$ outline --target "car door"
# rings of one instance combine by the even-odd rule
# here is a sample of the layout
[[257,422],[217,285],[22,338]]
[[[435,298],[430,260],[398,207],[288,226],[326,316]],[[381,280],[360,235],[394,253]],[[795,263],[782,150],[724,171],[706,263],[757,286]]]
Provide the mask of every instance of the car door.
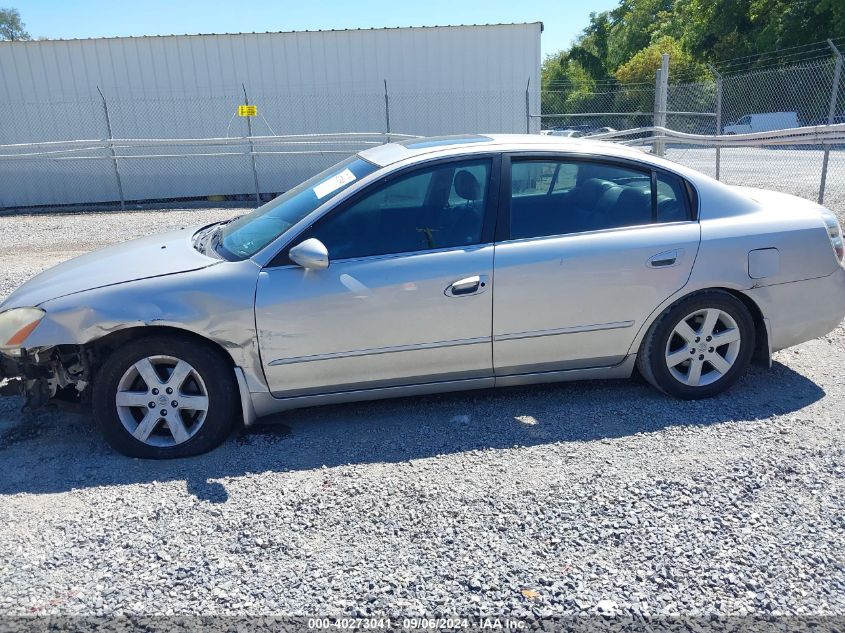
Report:
[[514,156],[505,158],[500,225],[495,254],[494,333],[494,365],[496,376],[616,365],[623,360],[640,326],[660,303],[686,284],[700,243],[700,229],[693,212],[694,191],[679,177],[630,162],[609,162],[561,156]]
[[494,155],[454,160],[440,161],[401,171],[378,181],[328,213],[290,244],[295,245],[311,237],[321,240],[329,251],[330,265],[326,270],[307,270],[290,262],[284,252],[259,275],[256,298],[256,319],[262,363],[272,394],[282,397],[492,377],[492,304],[493,230],[498,189],[499,159]]

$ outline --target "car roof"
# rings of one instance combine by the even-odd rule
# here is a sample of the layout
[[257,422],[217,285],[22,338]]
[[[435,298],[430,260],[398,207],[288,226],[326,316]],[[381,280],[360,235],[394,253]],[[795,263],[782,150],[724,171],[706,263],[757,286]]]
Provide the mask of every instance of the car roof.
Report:
[[381,167],[385,167],[397,162],[426,155],[476,153],[493,151],[502,152],[525,151],[553,151],[587,153],[611,157],[632,158],[654,162],[653,157],[643,151],[612,142],[551,135],[529,134],[468,134],[464,135],[433,137],[421,137],[374,146],[359,153],[360,157]]

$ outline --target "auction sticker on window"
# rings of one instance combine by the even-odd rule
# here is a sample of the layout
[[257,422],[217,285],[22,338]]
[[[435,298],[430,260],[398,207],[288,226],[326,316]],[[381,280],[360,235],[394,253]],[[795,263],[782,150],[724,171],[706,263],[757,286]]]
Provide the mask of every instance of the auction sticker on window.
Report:
[[342,187],[356,180],[356,176],[347,168],[346,169],[324,181],[313,188],[314,193],[318,199],[321,199]]

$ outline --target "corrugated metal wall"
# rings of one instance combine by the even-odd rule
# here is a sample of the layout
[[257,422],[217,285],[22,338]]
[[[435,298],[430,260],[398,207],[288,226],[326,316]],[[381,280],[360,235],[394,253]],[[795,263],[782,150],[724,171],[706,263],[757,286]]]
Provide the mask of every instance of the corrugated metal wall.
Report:
[[[247,135],[246,119],[233,116],[245,88],[250,102],[258,105],[260,116],[252,120],[254,135],[386,131],[385,79],[388,93],[391,132],[427,135],[472,132],[526,132],[526,88],[530,79],[530,111],[538,111],[541,23],[524,24],[251,34],[176,36],[59,41],[0,42],[0,144],[107,138],[106,121],[98,86],[107,101],[113,138],[203,138]],[[98,151],[99,160],[1,160],[0,207],[110,201],[118,198],[113,165],[104,149]],[[254,190],[251,162],[248,156],[119,160],[119,167],[126,200],[247,193]],[[338,154],[256,157],[261,192],[279,192],[342,157]],[[156,147],[156,154],[179,154],[185,147]]]

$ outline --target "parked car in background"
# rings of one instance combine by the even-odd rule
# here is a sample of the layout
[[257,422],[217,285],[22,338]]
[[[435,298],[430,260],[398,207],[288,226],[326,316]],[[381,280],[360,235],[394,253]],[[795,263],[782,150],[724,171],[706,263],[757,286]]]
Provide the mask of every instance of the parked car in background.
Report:
[[259,416],[306,406],[500,386],[630,376],[635,368],[657,389],[681,399],[705,398],[724,392],[740,378],[753,358],[768,365],[772,352],[829,333],[845,316],[845,249],[837,216],[815,203],[784,194],[730,186],[667,160],[616,144],[540,135],[470,135],[412,140],[374,146],[348,158],[252,212],[232,220],[133,240],[65,262],[25,283],[0,304],[0,392],[23,395],[30,407],[61,399],[92,408],[97,426],[115,449],[131,456],[157,458],[193,455],[216,447],[241,420],[248,426]]
[[571,138],[576,138],[581,137],[585,135],[583,131],[577,129],[567,128],[561,129],[553,129],[541,131],[541,134],[551,136],[555,136]]
[[749,114],[742,117],[734,123],[733,122],[723,127],[723,134],[743,134],[795,128],[800,126],[798,116],[796,112],[770,112],[766,113]]
[[591,136],[603,134],[618,131],[614,128],[605,126],[606,127],[600,127],[596,128],[588,133],[587,136]]

